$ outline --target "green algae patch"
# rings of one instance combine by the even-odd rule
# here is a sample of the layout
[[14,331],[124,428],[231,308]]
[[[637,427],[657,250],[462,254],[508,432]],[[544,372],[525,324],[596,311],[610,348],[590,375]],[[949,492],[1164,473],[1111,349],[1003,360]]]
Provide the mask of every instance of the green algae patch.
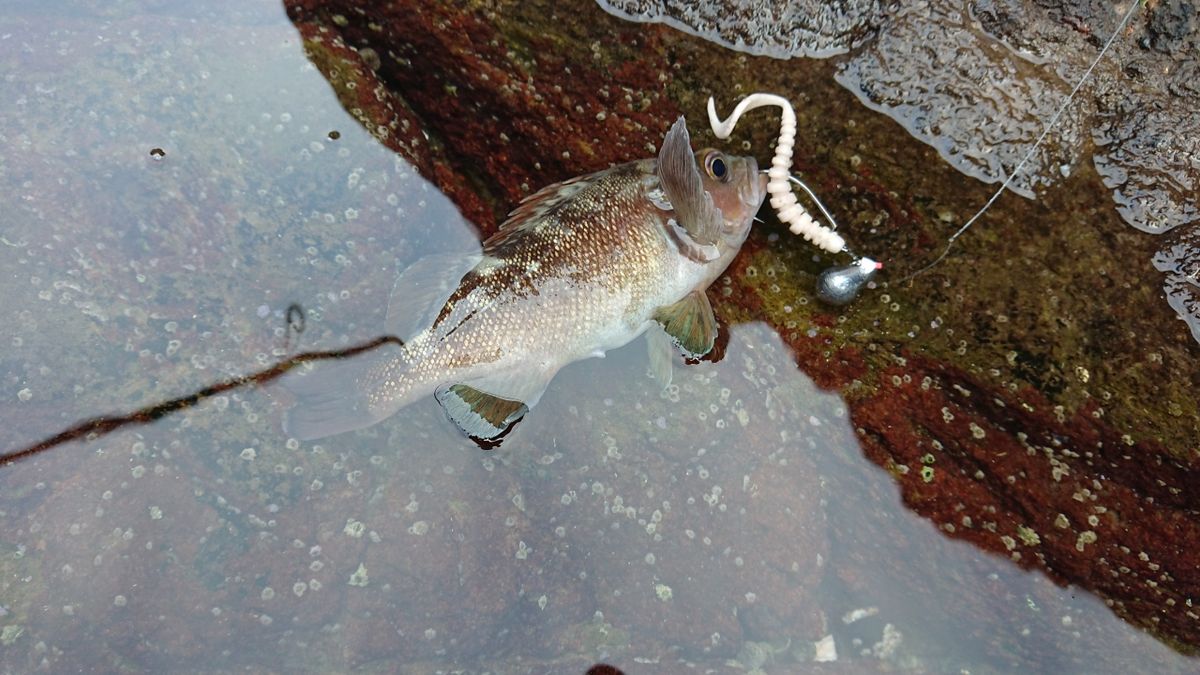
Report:
[[369,583],[369,577],[365,564],[360,563],[357,569],[353,572],[348,581],[348,585],[358,587],[366,587]]
[[7,624],[0,631],[0,644],[7,646],[14,644],[24,631],[24,627],[17,624]]
[[13,644],[24,632],[36,602],[47,593],[40,566],[36,558],[30,555],[26,547],[0,544],[0,604],[6,611],[0,622],[3,627],[0,641],[6,646]]
[[630,635],[627,631],[617,627],[608,621],[601,615],[596,615],[589,621],[572,625],[564,632],[563,643],[571,645],[571,651],[582,654],[595,654],[605,650],[622,649],[630,645]]

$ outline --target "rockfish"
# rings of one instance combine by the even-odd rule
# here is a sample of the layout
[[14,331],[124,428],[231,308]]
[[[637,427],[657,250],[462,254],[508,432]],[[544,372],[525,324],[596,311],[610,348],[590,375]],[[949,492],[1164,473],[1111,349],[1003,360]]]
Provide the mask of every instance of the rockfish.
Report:
[[667,133],[657,158],[631,162],[547,187],[525,199],[474,256],[435,256],[418,261],[399,276],[388,308],[387,333],[403,340],[403,346],[375,353],[368,359],[333,363],[310,374],[291,377],[286,385],[298,399],[285,418],[284,431],[294,438],[313,439],[370,426],[432,392],[459,429],[479,442],[498,442],[538,401],[550,381],[564,365],[623,346],[650,329],[652,372],[667,386],[676,345],[693,358],[711,351],[718,330],[705,290],[726,269],[742,245],[766,193],[766,179],[752,157],[733,157],[712,149],[693,153],[682,116]]

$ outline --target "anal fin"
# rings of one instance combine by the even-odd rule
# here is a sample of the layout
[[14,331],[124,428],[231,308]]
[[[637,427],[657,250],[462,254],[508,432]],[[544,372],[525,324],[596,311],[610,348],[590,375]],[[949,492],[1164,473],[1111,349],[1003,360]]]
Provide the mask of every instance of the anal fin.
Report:
[[527,412],[528,408],[523,402],[497,397],[465,384],[454,384],[438,389],[435,395],[449,418],[467,435],[477,442],[485,444],[497,444]]
[[540,399],[549,382],[557,371],[557,366],[550,365],[540,368],[534,367],[515,369],[440,387],[435,394],[447,415],[462,431],[483,447],[495,447],[502,439]]
[[653,317],[690,357],[698,358],[710,352],[714,345],[717,333],[716,321],[710,304],[705,293],[701,290],[695,290],[676,303],[658,309]]

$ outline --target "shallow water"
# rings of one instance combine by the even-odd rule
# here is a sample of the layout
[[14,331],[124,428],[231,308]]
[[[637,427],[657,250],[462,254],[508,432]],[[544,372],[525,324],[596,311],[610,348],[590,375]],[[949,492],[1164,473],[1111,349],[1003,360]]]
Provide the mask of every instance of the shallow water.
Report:
[[[996,324],[950,337],[923,312],[945,300],[972,316],[1015,315],[1005,298],[950,291],[869,296],[839,317],[806,305],[811,251],[763,231],[713,293],[714,299],[761,294],[759,302],[716,304],[729,332],[722,360],[676,367],[674,386],[662,393],[649,376],[642,342],[564,370],[538,406],[497,451],[483,451],[459,435],[431,399],[367,430],[307,444],[287,439],[278,426],[286,395],[270,387],[233,389],[158,419],[60,445],[0,468],[0,658],[4,671],[229,671],[579,672],[602,660],[634,672],[821,672],[1190,671],[1196,645],[1143,632],[1093,581],[1094,560],[1081,557],[1030,570],[1039,532],[990,522],[980,498],[911,491],[913,481],[934,488],[964,472],[960,458],[920,445],[911,464],[878,460],[879,438],[908,418],[932,430],[919,383],[944,342],[983,362],[1025,338]],[[1,450],[23,449],[95,415],[126,413],[258,370],[303,350],[339,349],[377,337],[397,269],[425,254],[459,249],[476,239],[477,227],[408,161],[368,134],[341,86],[306,57],[297,28],[278,4],[213,1],[184,9],[168,2],[26,6],[0,23],[0,120],[0,240]],[[1075,373],[1077,347],[1067,327],[1040,371],[1034,347],[1014,357],[1028,371]],[[1000,493],[996,504],[1028,509],[1028,523],[1063,507],[1050,496]],[[1140,441],[1162,427],[1125,423],[1137,413],[1105,402]],[[295,302],[306,311],[303,333],[288,330],[288,308]],[[999,414],[977,427],[1005,449]],[[880,402],[871,397],[876,373],[897,388]],[[1006,543],[1003,553],[961,534],[969,529]],[[1196,521],[1185,495],[1175,507],[1180,528]],[[854,371],[855,383],[830,388],[836,367]],[[550,162],[521,171],[559,181]],[[506,151],[494,138],[477,139],[493,156]],[[1172,605],[1190,591],[1163,583]],[[847,364],[849,341],[869,365]],[[503,183],[479,182],[481,193],[503,194]],[[861,246],[877,246],[866,227],[855,230]],[[1125,543],[1154,544],[1130,526]],[[953,402],[964,430],[971,406]],[[981,287],[1004,276],[984,268]],[[806,335],[824,343],[796,352]],[[1181,400],[1167,389],[1164,409]],[[1184,408],[1176,430],[1193,422]],[[431,128],[429,145],[447,142]]]

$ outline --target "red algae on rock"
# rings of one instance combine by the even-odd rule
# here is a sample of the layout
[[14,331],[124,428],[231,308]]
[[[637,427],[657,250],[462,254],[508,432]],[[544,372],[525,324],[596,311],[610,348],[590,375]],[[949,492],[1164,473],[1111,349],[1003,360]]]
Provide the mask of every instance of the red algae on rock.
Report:
[[1200,623],[1192,606],[1196,587],[1200,587],[1200,553],[1178,543],[1200,537],[1200,523],[1193,517],[1200,505],[1190,489],[1200,476],[1153,441],[1133,442],[1085,407],[1069,414],[1032,389],[1015,393],[990,387],[964,371],[910,354],[905,367],[884,370],[878,375],[877,393],[857,402],[852,415],[869,457],[892,473],[901,484],[906,504],[953,535],[1010,558],[1019,565],[1041,569],[1053,578],[1085,587],[1103,597],[1118,614],[1181,645],[1200,645]]
[[353,101],[353,112],[388,145],[410,161],[458,203],[468,218],[488,232],[517,201],[546,184],[653,154],[679,109],[664,93],[671,79],[670,63],[653,35],[630,25],[605,38],[608,48],[589,42],[578,16],[556,22],[557,3],[515,3],[496,11],[438,2],[395,3],[364,11],[354,3],[313,0],[287,0],[288,14],[306,40],[306,49],[315,64],[336,76],[329,79],[343,101]]

